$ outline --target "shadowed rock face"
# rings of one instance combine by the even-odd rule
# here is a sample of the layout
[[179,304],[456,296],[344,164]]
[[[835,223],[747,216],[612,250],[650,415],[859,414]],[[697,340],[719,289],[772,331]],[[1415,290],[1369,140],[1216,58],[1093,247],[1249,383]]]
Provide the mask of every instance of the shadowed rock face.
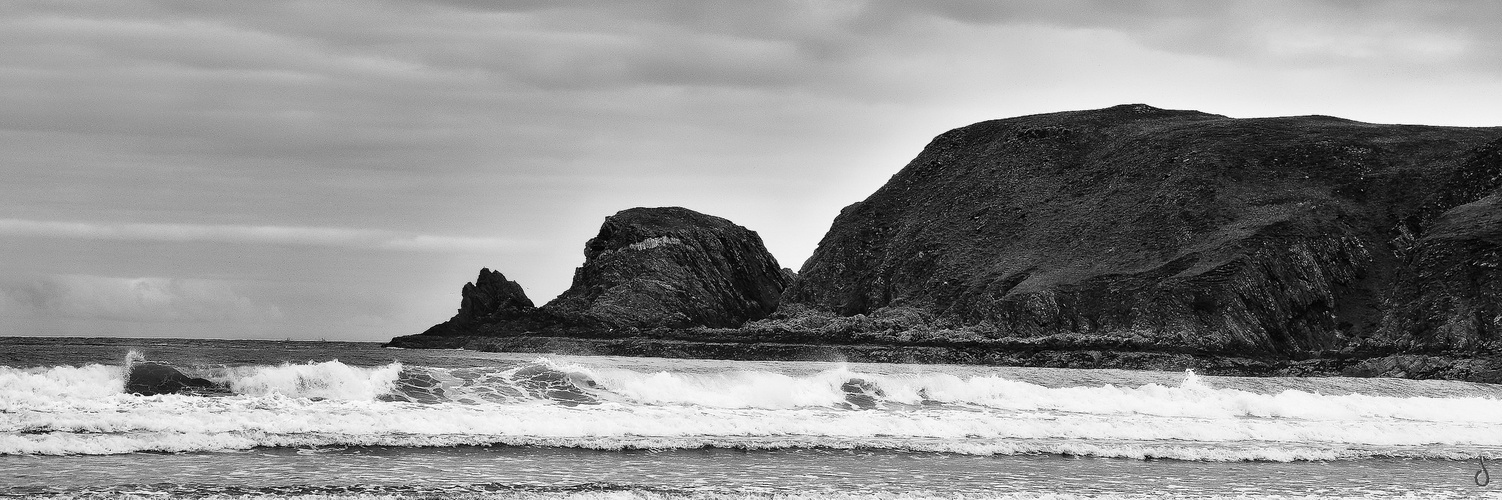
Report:
[[1486,342],[1496,342],[1502,332],[1502,246],[1502,193],[1495,193],[1442,213],[1407,250],[1403,268],[1393,295],[1394,307],[1387,312],[1384,323],[1385,336],[1405,348],[1472,348]]
[[502,273],[483,268],[476,281],[465,285],[461,292],[461,305],[454,319],[461,321],[473,323],[489,322],[531,312],[535,307],[517,282],[508,280]]
[[942,134],[874,195],[843,210],[782,301],[845,315],[867,314],[889,307],[915,308],[961,324],[985,326],[995,337],[1031,337],[1048,335],[1137,336],[1152,343],[1219,352],[1294,354],[1344,347],[1356,339],[1453,346],[1493,337],[1498,329],[1498,184],[1497,151],[1502,129],[1376,125],[1320,116],[1252,119],[1126,105],[1099,110],[1038,115],[978,123]]
[[540,313],[517,282],[508,280],[502,273],[483,268],[474,282],[465,284],[461,291],[461,305],[455,316],[443,323],[434,326],[425,331],[424,335],[457,335],[476,334],[481,327],[504,326],[507,331],[524,332],[537,329],[552,323],[551,319]]
[[1384,322],[1385,338],[1405,349],[1422,348],[1471,348],[1498,341],[1502,334],[1502,257],[1502,175],[1502,138],[1477,149],[1448,179],[1437,193],[1429,197],[1418,214],[1407,219],[1399,237],[1391,242],[1402,265]]
[[780,296],[789,279],[754,232],[726,220],[677,207],[627,209],[607,218],[596,236],[586,243],[584,265],[577,269],[571,287],[543,308],[555,316],[616,327],[685,327],[696,326],[733,327],[770,314],[776,307]]

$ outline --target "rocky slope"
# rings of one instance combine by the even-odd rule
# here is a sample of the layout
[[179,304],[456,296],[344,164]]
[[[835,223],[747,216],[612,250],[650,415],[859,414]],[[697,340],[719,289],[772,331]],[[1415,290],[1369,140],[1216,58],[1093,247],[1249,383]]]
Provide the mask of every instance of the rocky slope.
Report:
[[1230,354],[1301,358],[1367,341],[1463,346],[1495,332],[1493,271],[1485,266],[1497,211],[1484,197],[1496,190],[1496,147],[1502,129],[1376,125],[1320,116],[1238,120],[1204,113],[1128,105],[1099,110],[1048,114],[984,122],[943,133],[874,195],[843,210],[783,301],[843,315],[869,314],[890,307],[915,308],[1001,338],[1066,337],[1082,347],[1108,345],[1120,338],[1139,337],[1148,347]]
[[1405,351],[1425,351],[1455,349],[1499,350],[1490,344],[1502,339],[1502,275],[1497,268],[1502,262],[1502,170],[1502,139],[1481,148],[1456,170],[1437,194],[1430,197],[1418,213],[1405,220],[1392,244],[1394,252],[1401,260],[1383,323],[1383,338]]
[[576,270],[571,288],[544,306],[535,308],[517,282],[507,280],[500,272],[482,269],[477,280],[462,287],[460,308],[455,316],[418,336],[397,338],[392,345],[415,346],[433,343],[432,336],[475,336],[561,335],[581,337],[623,336],[640,329],[706,327],[734,327],[766,316],[776,309],[780,295],[792,278],[792,272],[779,267],[756,233],[723,219],[676,207],[627,209],[605,219],[598,234],[585,244],[585,264]]

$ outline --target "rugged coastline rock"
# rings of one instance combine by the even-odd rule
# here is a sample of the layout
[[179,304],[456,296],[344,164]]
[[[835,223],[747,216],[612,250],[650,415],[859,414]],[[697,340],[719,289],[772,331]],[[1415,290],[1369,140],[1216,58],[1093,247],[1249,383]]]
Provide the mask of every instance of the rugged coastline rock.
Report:
[[736,327],[750,320],[761,319],[775,310],[788,278],[756,233],[727,220],[678,207],[626,209],[606,219],[596,236],[586,243],[584,265],[577,269],[571,287],[543,308],[556,316],[618,328]]
[[1384,338],[1402,350],[1475,349],[1502,351],[1490,345],[1502,339],[1502,254],[1502,138],[1481,148],[1453,173],[1446,186],[1427,201],[1420,212],[1405,222],[1393,243],[1395,254],[1402,262],[1389,309],[1384,318]]
[[509,280],[500,272],[483,267],[475,281],[464,285],[461,291],[461,305],[453,318],[430,328],[422,335],[461,335],[477,333],[483,327],[501,325],[523,332],[535,330],[554,323],[539,312],[517,282]]
[[797,275],[777,267],[753,233],[722,220],[679,209],[631,209],[610,218],[586,247],[586,259],[569,291],[541,308],[490,306],[504,301],[474,299],[477,308],[421,335],[395,338],[391,345],[509,351],[741,359],[801,359],[1181,370],[1215,374],[1392,376],[1502,382],[1502,128],[1378,125],[1322,116],[1238,119],[1205,113],[1126,105],[1103,109],[1034,115],[982,122],[943,133],[869,198],[845,208]]
[[1433,339],[1448,347],[1494,330],[1495,280],[1486,280],[1490,229],[1477,229],[1497,213],[1483,198],[1496,187],[1448,181],[1458,177],[1486,178],[1502,129],[1376,125],[1320,116],[1250,119],[1127,105],[1099,110],[1047,114],[978,123],[942,134],[874,195],[844,209],[784,297],[784,302],[848,316],[871,314],[886,308],[914,308],[996,337],[1072,337],[1084,347],[1130,337],[1212,353],[1302,359],[1364,341],[1410,343]]
[[584,337],[617,336],[641,329],[707,327],[731,328],[765,317],[776,309],[782,291],[792,279],[791,271],[780,267],[755,232],[724,219],[677,207],[627,209],[605,219],[597,235],[585,244],[585,263],[576,270],[571,288],[542,307],[534,307],[517,282],[507,280],[500,272],[483,269],[475,282],[464,285],[460,309],[453,318],[419,335],[394,339],[391,345],[416,346],[431,344],[431,336],[480,335],[484,336],[561,335]]

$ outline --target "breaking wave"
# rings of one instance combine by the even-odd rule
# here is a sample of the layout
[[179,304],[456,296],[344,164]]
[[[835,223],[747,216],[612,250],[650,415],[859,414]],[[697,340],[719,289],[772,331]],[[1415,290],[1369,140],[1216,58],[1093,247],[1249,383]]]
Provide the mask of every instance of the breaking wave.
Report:
[[939,372],[898,374],[864,373],[841,367],[803,375],[756,371],[646,373],[627,369],[583,366],[544,359],[505,367],[436,368],[395,364],[365,367],[329,362],[256,366],[177,367],[185,376],[204,378],[230,389],[224,396],[173,394],[139,396],[125,391],[133,360],[120,366],[0,368],[0,454],[105,454],[236,450],[266,447],[390,446],[417,447],[476,445],[570,447],[609,450],[699,448],[858,448],[969,454],[1049,454],[1193,460],[1335,460],[1378,456],[1465,459],[1502,450],[1502,402],[1492,397],[1341,394],[1288,390],[1268,393],[1215,387],[1189,372],[1178,385],[1048,387],[995,375],[961,376]]

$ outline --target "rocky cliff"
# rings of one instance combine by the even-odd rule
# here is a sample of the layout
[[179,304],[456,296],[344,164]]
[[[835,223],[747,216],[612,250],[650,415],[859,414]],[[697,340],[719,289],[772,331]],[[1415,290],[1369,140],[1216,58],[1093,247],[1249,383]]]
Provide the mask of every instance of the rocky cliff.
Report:
[[1502,352],[1495,344],[1502,336],[1502,275],[1497,268],[1502,262],[1502,179],[1502,138],[1477,149],[1425,203],[1418,212],[1405,219],[1391,245],[1399,263],[1395,287],[1388,299],[1389,305],[1383,319],[1384,338],[1403,351],[1474,349]]
[[943,133],[869,198],[845,208],[796,277],[778,267],[753,233],[720,219],[680,209],[631,209],[610,218],[586,247],[586,259],[568,292],[539,309],[523,305],[521,291],[496,274],[467,288],[459,315],[425,335],[397,338],[394,345],[513,351],[756,359],[807,359],[1199,370],[1213,374],[1398,376],[1502,382],[1502,128],[1377,125],[1321,116],[1243,119],[1125,104],[1107,109],[1046,114],[982,122]]
[[597,235],[585,244],[585,263],[577,269],[570,289],[540,308],[533,305],[517,282],[507,280],[500,272],[482,269],[477,280],[462,287],[460,308],[454,317],[425,331],[422,338],[397,338],[392,345],[424,345],[434,336],[490,336],[561,335],[579,337],[615,337],[633,330],[659,328],[736,327],[774,312],[782,292],[792,278],[791,271],[781,269],[756,233],[724,219],[677,207],[627,209],[605,219]]
[[870,198],[843,209],[783,301],[846,316],[872,314],[891,307],[917,309],[996,338],[1060,338],[1086,349],[1130,338],[1149,349],[1300,358],[1357,344],[1462,346],[1495,337],[1498,325],[1496,276],[1498,147],[1502,129],[1377,125],[1321,116],[1253,119],[1127,105],[1099,110],[1047,114],[983,122],[943,133]]

